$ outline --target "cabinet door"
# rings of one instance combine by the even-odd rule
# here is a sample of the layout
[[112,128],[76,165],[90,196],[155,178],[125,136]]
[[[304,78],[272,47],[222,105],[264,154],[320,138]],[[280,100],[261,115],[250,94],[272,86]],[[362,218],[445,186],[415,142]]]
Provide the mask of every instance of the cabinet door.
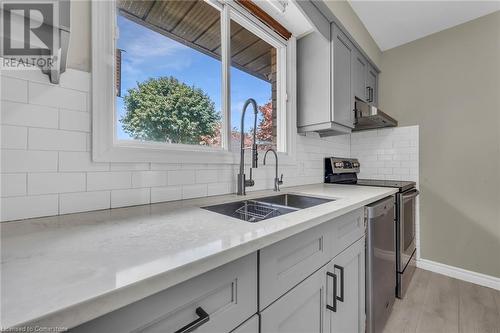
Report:
[[[338,255],[326,267],[328,272],[335,277],[337,284],[335,292],[336,296],[336,311],[328,310],[330,322],[330,328],[329,333],[365,333],[365,262],[364,258],[365,250],[365,239],[363,237]],[[328,304],[334,304],[333,293],[328,293],[327,300]]]
[[330,94],[331,90],[330,85],[330,38],[326,39],[321,33],[313,32],[301,38],[297,41],[297,127],[314,125],[324,123],[328,123],[332,120],[330,111],[331,107],[330,103],[331,99]]
[[355,50],[353,53],[352,68],[353,95],[359,99],[367,102],[368,95],[368,91],[366,82],[367,72],[367,68],[368,64],[366,60],[359,51]]
[[369,94],[367,102],[373,105],[377,106],[378,104],[378,73],[372,66],[368,66],[367,71],[367,86],[368,94]]
[[354,100],[352,90],[351,73],[352,61],[353,59],[352,54],[354,47],[347,37],[339,29],[335,24],[332,24],[332,46],[333,68],[333,92],[332,96],[333,116],[333,121],[348,127],[353,128],[354,126],[354,114],[353,110],[354,106]]
[[302,282],[267,308],[261,314],[261,333],[321,333],[326,332],[327,319],[325,302],[326,292],[326,271],[322,268]]
[[256,314],[253,316],[241,325],[231,332],[232,333],[259,333],[259,318],[258,314]]

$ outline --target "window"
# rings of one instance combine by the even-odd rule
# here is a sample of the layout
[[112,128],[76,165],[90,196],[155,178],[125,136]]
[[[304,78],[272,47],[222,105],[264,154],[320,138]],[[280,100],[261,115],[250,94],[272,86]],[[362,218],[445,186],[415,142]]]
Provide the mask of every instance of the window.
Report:
[[140,2],[117,0],[116,5],[118,37],[116,43],[118,57],[117,64],[121,69],[118,78],[116,104],[116,134],[118,140],[135,140],[150,141],[174,144],[191,144],[217,146],[221,145],[221,78],[222,69],[220,47],[221,43],[220,24],[220,10],[203,1],[176,1]]
[[[276,61],[277,49],[233,20],[231,20],[231,96],[232,146],[239,146],[242,106],[249,96],[255,99],[259,107],[257,121],[256,138],[261,149],[272,148],[276,149],[277,133],[276,122],[277,118],[276,97],[277,78],[276,73]],[[246,147],[251,145],[253,132],[254,116],[249,108],[245,115],[245,129],[244,138]]]
[[[193,152],[209,155],[207,162],[235,162],[234,153],[239,148],[242,105],[249,98],[254,98],[259,106],[257,124],[255,129],[251,107],[246,112],[244,140],[248,145],[255,130],[259,146],[263,149],[270,147],[286,152],[286,83],[287,42],[233,2],[222,3],[210,0],[150,1],[117,0],[113,2],[97,2],[93,9],[93,25],[115,33],[107,35],[93,33],[93,42],[104,47],[93,47],[93,99],[94,117],[93,148],[95,160],[122,161],[142,160],[176,162],[193,159]],[[113,57],[112,66],[105,58]],[[174,150],[179,154],[164,154]]]

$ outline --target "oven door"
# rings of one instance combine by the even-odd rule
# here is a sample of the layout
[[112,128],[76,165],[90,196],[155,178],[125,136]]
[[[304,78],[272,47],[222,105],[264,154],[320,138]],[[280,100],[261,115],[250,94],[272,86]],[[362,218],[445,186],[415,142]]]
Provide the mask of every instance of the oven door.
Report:
[[415,225],[416,219],[416,198],[419,194],[418,189],[412,189],[398,195],[398,205],[399,211],[397,224],[399,228],[397,236],[398,238],[397,246],[399,251],[398,264],[398,272],[403,273],[416,248],[416,239],[415,241],[416,233]]

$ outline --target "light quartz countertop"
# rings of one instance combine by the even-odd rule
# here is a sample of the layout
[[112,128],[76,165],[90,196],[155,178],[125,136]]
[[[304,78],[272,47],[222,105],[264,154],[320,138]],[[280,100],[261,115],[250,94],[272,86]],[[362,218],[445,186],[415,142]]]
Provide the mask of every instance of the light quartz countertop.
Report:
[[[397,189],[346,185],[318,184],[284,189],[281,193],[295,193],[336,199],[335,201],[255,223],[250,223],[199,208],[208,205],[245,199],[235,195],[229,195],[52,217],[1,223],[1,328],[26,325],[73,327],[153,294],[336,217],[395,193]],[[252,198],[276,194],[270,190],[249,193],[245,198]]]

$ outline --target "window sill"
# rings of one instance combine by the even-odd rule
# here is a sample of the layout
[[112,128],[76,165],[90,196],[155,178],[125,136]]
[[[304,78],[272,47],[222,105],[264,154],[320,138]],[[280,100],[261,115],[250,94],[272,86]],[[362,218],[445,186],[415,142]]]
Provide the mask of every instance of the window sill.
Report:
[[[93,161],[101,162],[136,163],[141,162],[164,163],[180,164],[178,163],[203,164],[231,164],[238,165],[240,162],[240,152],[228,151],[217,148],[198,146],[189,147],[184,145],[174,146],[169,146],[164,144],[120,141],[109,147],[100,147],[94,144],[93,155]],[[295,156],[287,153],[278,152],[279,165],[292,165],[296,164]],[[246,164],[250,163],[251,155],[250,150],[246,150],[245,157]],[[259,151],[259,159],[261,163],[264,155],[264,151]],[[275,163],[270,159],[270,163]]]

